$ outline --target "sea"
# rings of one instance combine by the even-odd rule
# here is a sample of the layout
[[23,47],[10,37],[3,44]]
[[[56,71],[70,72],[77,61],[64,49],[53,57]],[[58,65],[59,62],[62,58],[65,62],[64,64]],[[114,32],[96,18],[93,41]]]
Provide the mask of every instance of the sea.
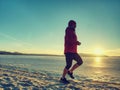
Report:
[[[76,78],[77,79],[83,80],[82,79],[98,81],[104,82],[119,83],[120,83],[120,57],[82,57],[83,61],[83,64],[78,68],[74,71],[74,74]],[[61,77],[62,73],[66,63],[65,61],[65,57],[63,56],[38,56],[20,55],[0,55],[0,64],[3,65],[17,67],[19,67],[23,69],[26,69],[31,72],[33,71],[38,72],[44,72],[49,73],[54,76],[57,77]],[[73,64],[77,63],[74,60],[73,59]]]

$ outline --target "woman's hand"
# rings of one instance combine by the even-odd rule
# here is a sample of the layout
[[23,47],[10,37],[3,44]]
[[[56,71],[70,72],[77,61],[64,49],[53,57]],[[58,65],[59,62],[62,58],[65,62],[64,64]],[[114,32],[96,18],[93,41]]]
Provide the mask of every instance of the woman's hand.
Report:
[[77,41],[77,45],[81,45],[81,42]]

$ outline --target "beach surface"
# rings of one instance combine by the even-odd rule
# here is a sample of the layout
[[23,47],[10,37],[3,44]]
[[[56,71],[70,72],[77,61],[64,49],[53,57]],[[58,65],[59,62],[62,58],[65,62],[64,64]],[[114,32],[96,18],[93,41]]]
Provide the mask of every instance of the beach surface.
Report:
[[32,71],[32,72],[27,69],[13,66],[7,65],[1,65],[0,63],[0,90],[120,90],[120,83],[115,83],[105,82],[95,81],[88,79],[86,79],[82,77],[81,79],[77,80],[73,80],[69,78],[70,84],[64,84],[59,81],[60,78],[58,74],[58,76],[53,74],[51,71],[51,73],[46,71],[36,72],[38,71]]

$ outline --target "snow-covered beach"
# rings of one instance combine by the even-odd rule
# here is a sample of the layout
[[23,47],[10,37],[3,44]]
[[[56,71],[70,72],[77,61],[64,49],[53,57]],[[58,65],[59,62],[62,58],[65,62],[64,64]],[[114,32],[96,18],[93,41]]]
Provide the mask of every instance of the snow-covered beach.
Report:
[[74,81],[70,79],[70,84],[64,84],[59,81],[59,76],[57,76],[49,72],[44,71],[38,72],[31,72],[28,70],[27,69],[13,66],[5,65],[0,64],[0,90],[120,90],[120,83],[103,82],[91,80],[92,79],[86,79],[82,77],[82,78],[78,80],[74,80]]

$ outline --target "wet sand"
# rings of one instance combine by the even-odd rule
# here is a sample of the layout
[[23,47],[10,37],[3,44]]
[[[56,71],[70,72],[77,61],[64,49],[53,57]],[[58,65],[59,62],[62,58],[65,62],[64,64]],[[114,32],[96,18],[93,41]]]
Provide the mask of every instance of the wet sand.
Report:
[[64,84],[59,81],[60,77],[54,75],[54,74],[46,72],[40,71],[42,72],[31,72],[26,69],[27,70],[23,69],[23,71],[21,68],[17,68],[13,66],[4,65],[0,65],[0,90],[120,90],[120,83],[115,83],[105,82],[95,81],[87,79],[75,80],[70,79],[70,84]]

